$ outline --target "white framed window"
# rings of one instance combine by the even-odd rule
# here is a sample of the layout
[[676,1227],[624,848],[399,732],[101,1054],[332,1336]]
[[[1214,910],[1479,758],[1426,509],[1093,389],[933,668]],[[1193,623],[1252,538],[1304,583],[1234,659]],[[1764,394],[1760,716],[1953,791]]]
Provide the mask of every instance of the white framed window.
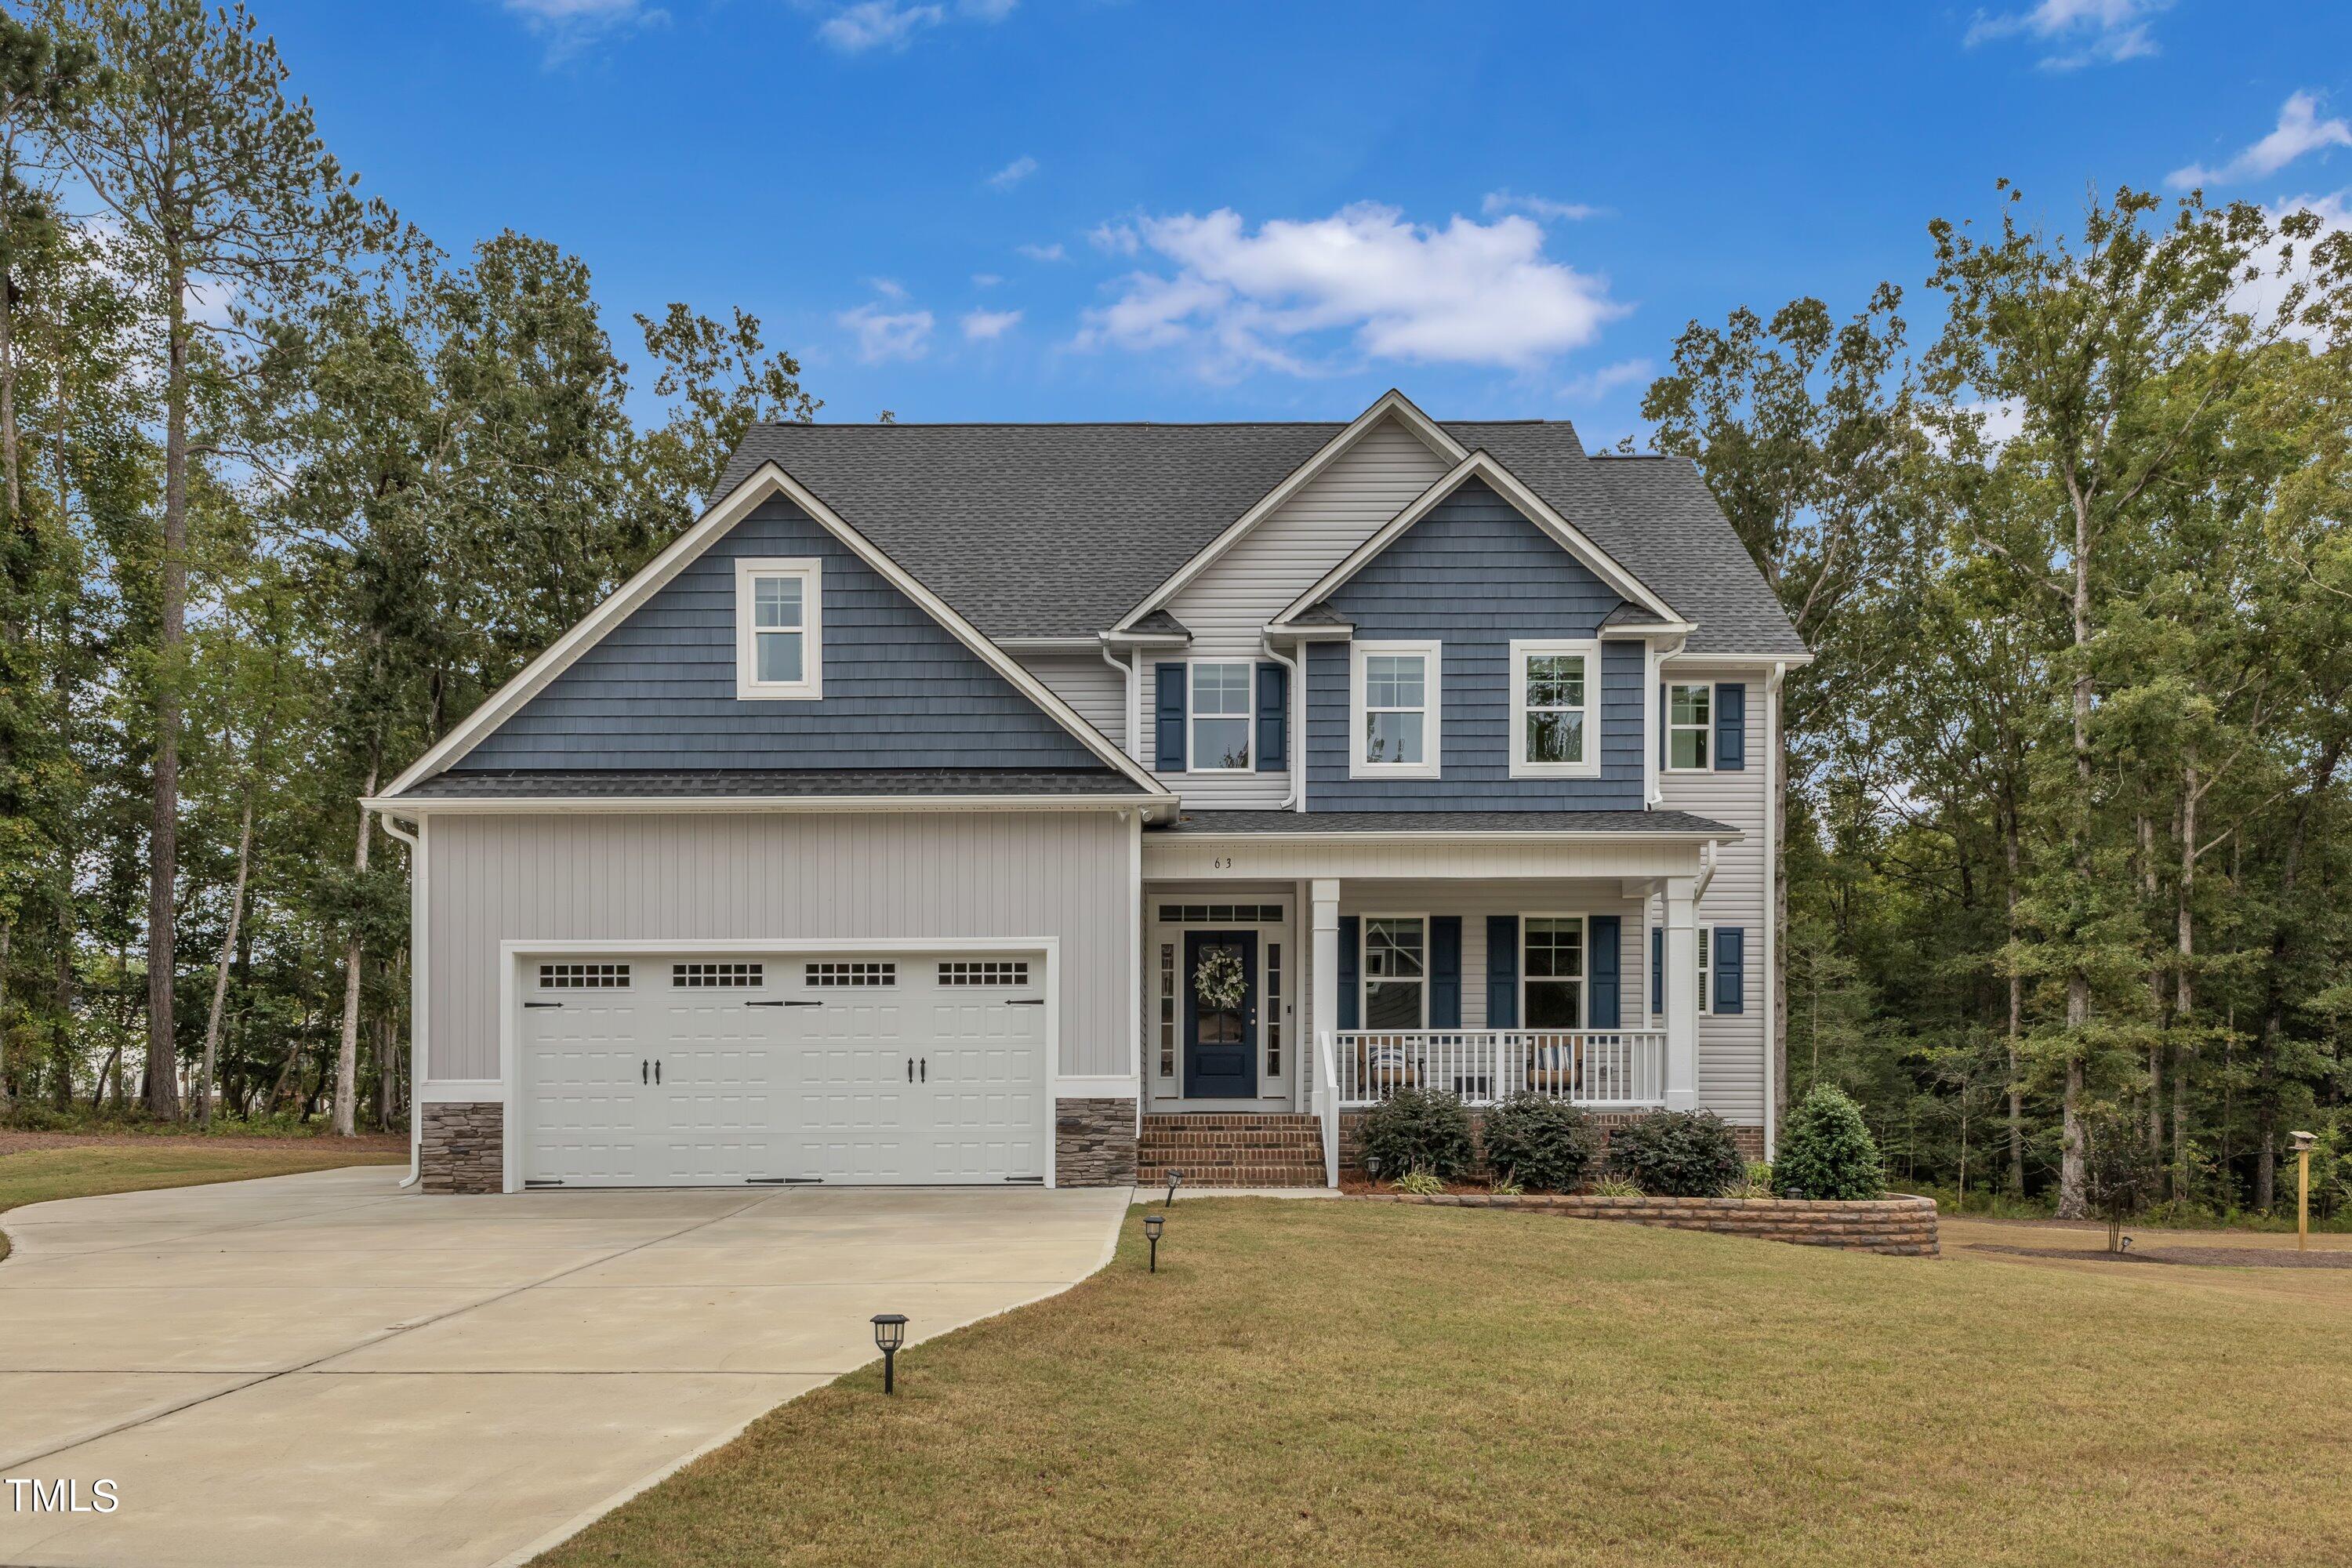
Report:
[[1266,1019],[1265,1030],[1265,1073],[1268,1079],[1280,1079],[1283,1069],[1283,1021],[1284,979],[1283,945],[1279,941],[1267,943],[1264,972],[1264,985],[1266,1007]]
[[631,983],[631,965],[626,963],[551,963],[539,965],[539,985],[545,989],[627,989]]
[[1162,942],[1160,951],[1160,1012],[1159,1077],[1163,1079],[1173,1079],[1176,1061],[1177,1014],[1176,946],[1171,942]]
[[758,962],[714,962],[710,963],[677,963],[672,964],[672,984],[674,988],[707,988],[757,987],[764,985],[764,965]]
[[1442,644],[1432,642],[1358,642],[1351,646],[1351,725],[1350,777],[1438,778],[1442,753]]
[[786,559],[738,559],[736,578],[738,699],[814,700],[822,696],[821,562],[812,558]]
[[813,987],[890,987],[897,984],[897,964],[892,962],[816,962],[804,964],[804,984]]
[[1364,917],[1360,981],[1362,1027],[1371,1030],[1419,1030],[1426,1028],[1426,921],[1423,916]]
[[1030,965],[1026,960],[1009,961],[943,961],[938,963],[937,981],[940,986],[1026,986],[1030,979]]
[[1252,689],[1254,668],[1249,662],[1202,662],[1189,664],[1188,721],[1191,725],[1186,771],[1192,773],[1248,772],[1253,768]]
[[1573,1030],[1585,1026],[1588,967],[1588,929],[1585,916],[1528,915],[1521,918],[1521,1016],[1524,1028]]
[[1513,734],[1509,768],[1511,777],[1598,777],[1600,773],[1601,643],[1594,641],[1548,641],[1515,639],[1509,644]]
[[1708,771],[1711,767],[1713,688],[1709,684],[1670,685],[1667,689],[1667,770],[1676,772]]

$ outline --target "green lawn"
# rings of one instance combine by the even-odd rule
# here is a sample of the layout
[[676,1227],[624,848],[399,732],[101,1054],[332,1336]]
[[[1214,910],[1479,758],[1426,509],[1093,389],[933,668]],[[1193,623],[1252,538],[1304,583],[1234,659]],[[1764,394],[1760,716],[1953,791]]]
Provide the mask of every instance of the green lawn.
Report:
[[[64,1147],[37,1147],[0,1153],[0,1213],[25,1205],[100,1194],[215,1183],[352,1165],[405,1162],[405,1152],[380,1147],[381,1140],[370,1140],[358,1148],[333,1139],[302,1138],[281,1140],[142,1137]],[[5,1234],[0,1234],[0,1258],[9,1250]]]
[[1151,1277],[1135,1220],[1113,1268],[1065,1295],[902,1354],[900,1396],[883,1400],[877,1368],[801,1398],[541,1560],[547,1564],[1298,1563],[2338,1563],[2351,1537],[2352,1273],[2014,1261],[1958,1249],[1941,1260],[1895,1259],[1540,1216],[1336,1203],[1222,1200],[1179,1203]]

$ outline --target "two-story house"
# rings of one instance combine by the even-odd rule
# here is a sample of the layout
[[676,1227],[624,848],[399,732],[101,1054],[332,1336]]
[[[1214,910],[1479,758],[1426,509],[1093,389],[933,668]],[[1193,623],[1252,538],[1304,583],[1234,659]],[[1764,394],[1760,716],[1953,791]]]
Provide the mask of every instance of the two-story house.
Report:
[[1589,456],[1564,422],[1435,423],[1394,392],[1346,425],[761,426],[748,434],[705,516],[370,804],[414,851],[415,1161],[427,1187],[910,1183],[1096,1184],[1162,1177],[1257,1184],[1334,1181],[1347,1119],[1401,1085],[1450,1090],[1477,1103],[1527,1089],[1621,1116],[1663,1106],[1717,1110],[1762,1154],[1772,1140],[1773,823],[1780,682],[1808,653],[1688,461]]

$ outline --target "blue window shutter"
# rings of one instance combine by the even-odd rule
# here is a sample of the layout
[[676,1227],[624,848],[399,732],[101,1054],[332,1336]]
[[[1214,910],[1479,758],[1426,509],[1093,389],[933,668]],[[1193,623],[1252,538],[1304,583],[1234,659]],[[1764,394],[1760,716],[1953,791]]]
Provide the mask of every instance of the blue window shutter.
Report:
[[1713,1011],[1717,1014],[1740,1014],[1743,1010],[1744,990],[1744,931],[1739,927],[1714,927],[1714,994]]
[[1486,1022],[1489,1028],[1511,1028],[1518,1026],[1518,973],[1519,939],[1518,918],[1513,915],[1487,916],[1487,981]]
[[1589,992],[1586,1026],[1598,1029],[1613,1029],[1621,1026],[1622,921],[1616,915],[1589,917]]
[[1661,926],[1652,926],[1651,931],[1651,956],[1649,998],[1650,1011],[1654,1015],[1663,1015],[1664,929]]
[[1256,769],[1260,772],[1285,772],[1288,767],[1286,745],[1286,731],[1288,669],[1276,662],[1260,662],[1256,667]]
[[1360,921],[1359,917],[1343,916],[1339,919],[1339,1016],[1336,1027],[1344,1031],[1360,1028]]
[[1658,722],[1657,743],[1658,764],[1662,769],[1667,765],[1669,759],[1669,742],[1671,711],[1668,701],[1668,687],[1662,683],[1658,689]]
[[1744,771],[1745,712],[1745,685],[1740,683],[1723,683],[1715,688],[1716,738],[1715,766],[1717,771]]
[[1429,946],[1430,964],[1428,1025],[1432,1029],[1450,1029],[1461,1027],[1462,1005],[1462,919],[1457,916],[1434,916],[1429,921]]
[[1155,766],[1161,773],[1181,772],[1186,768],[1185,751],[1187,689],[1187,667],[1181,663],[1161,663],[1156,666],[1156,696]]

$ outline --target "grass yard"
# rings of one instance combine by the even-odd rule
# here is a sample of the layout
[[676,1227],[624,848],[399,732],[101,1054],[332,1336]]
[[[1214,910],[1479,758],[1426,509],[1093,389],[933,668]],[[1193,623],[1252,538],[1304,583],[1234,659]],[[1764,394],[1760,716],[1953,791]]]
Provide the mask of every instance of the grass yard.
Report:
[[543,1565],[1210,1563],[2340,1563],[2351,1535],[2352,1274],[2016,1260],[1953,1248],[1942,1260],[1895,1259],[1535,1215],[1319,1202],[1180,1201],[1150,1277],[1136,1210],[1118,1262],[1069,1293],[900,1354],[901,1394],[885,1402],[877,1365],[789,1405],[541,1560]]
[[[347,1141],[320,1138],[274,1140],[144,1136],[60,1143],[58,1135],[40,1135],[41,1146],[9,1148],[0,1142],[0,1213],[25,1205],[102,1194],[232,1181],[360,1164],[402,1163],[407,1158],[404,1141],[366,1138]],[[8,1253],[4,1221],[0,1221],[0,1258]]]

